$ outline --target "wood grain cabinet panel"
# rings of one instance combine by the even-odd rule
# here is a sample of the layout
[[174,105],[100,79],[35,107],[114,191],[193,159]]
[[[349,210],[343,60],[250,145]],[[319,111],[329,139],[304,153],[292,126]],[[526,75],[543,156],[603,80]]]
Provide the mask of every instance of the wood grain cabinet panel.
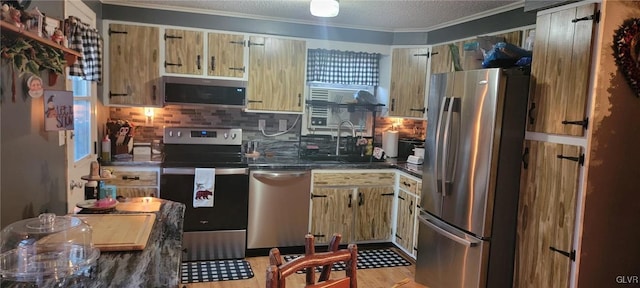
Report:
[[450,49],[448,44],[433,46],[431,52],[431,63],[430,67],[431,71],[431,75],[441,73],[447,73],[453,71],[453,63],[450,51]]
[[249,76],[247,92],[247,110],[293,112],[302,113],[304,105],[304,88],[306,56],[306,42],[301,40],[282,39],[270,37],[252,36],[249,42]]
[[583,136],[585,130],[582,126],[570,123],[584,120],[586,116],[586,104],[588,93],[592,40],[595,26],[593,21],[581,21],[573,22],[572,20],[593,15],[596,11],[595,3],[582,6],[539,15],[536,21],[536,29],[532,62],[529,120],[527,130],[535,132],[566,135]]
[[572,254],[576,211],[576,206],[580,165],[579,162],[562,158],[563,157],[573,157],[578,161],[582,154],[580,147],[546,142],[530,141],[525,141],[525,157],[528,161],[527,168],[522,168],[520,197],[518,211],[516,245],[516,260],[514,272],[514,287],[569,287],[571,259],[561,253],[552,251],[551,247]]
[[400,175],[399,178],[399,185],[400,189],[402,189],[406,191],[414,194],[418,194],[419,193],[417,185],[418,181],[408,177],[404,175]]
[[159,29],[155,27],[120,24],[110,24],[108,33],[109,41],[109,85],[105,94],[105,101],[108,105],[145,106],[161,106],[159,67]]
[[350,172],[346,173],[318,173],[313,176],[313,185],[332,186],[351,186],[374,185],[388,185],[392,186],[395,179],[395,173],[385,172]]
[[208,33],[208,67],[207,71],[209,76],[219,76],[226,77],[243,78],[245,74],[244,57],[245,40],[243,35],[226,34],[218,33]]
[[148,196],[159,197],[159,168],[151,167],[136,167],[114,166],[105,166],[104,168],[112,171],[113,178],[109,180],[104,180],[105,184],[111,185],[115,185],[117,190],[116,193],[118,196],[131,197],[146,197]]
[[413,250],[414,227],[416,202],[416,197],[402,190],[400,190],[397,197],[398,201],[396,223],[396,236],[395,234],[396,243],[407,251],[412,252]]
[[392,54],[392,64],[390,98],[389,116],[402,117],[411,117],[424,118],[426,106],[425,108],[427,66],[429,54],[428,48],[395,48]]
[[392,228],[392,208],[394,193],[393,186],[384,186],[382,187],[361,187],[357,189],[356,220],[354,228],[355,230],[354,241],[363,241],[386,240],[390,239]]
[[342,234],[343,242],[352,239],[353,225],[353,209],[354,205],[353,194],[353,188],[326,188],[314,187],[312,195],[312,204],[311,227],[310,231],[314,235],[316,244],[323,244],[329,242],[333,233],[338,233]]
[[203,39],[204,32],[196,31],[173,29],[166,29],[164,33],[165,51],[165,57],[164,68],[167,73],[172,73],[192,75],[203,75],[204,46]]

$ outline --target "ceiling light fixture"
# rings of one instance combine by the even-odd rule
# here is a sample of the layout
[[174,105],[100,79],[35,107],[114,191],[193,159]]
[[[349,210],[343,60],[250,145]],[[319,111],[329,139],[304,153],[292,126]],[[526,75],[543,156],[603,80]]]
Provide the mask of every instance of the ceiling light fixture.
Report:
[[339,0],[311,0],[310,5],[310,11],[313,16],[322,17],[334,17],[338,15],[339,11]]

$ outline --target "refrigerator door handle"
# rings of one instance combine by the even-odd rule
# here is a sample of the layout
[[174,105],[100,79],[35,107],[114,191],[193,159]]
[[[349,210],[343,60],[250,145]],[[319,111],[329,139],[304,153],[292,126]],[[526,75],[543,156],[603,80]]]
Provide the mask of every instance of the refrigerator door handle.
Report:
[[[448,98],[444,98],[441,105],[437,124],[436,133],[435,145],[434,149],[435,153],[434,157],[435,169],[436,183],[444,181],[443,178],[439,178],[441,172],[438,165],[440,156],[439,154],[441,129],[443,124],[443,120],[446,103]],[[436,192],[439,193],[444,192],[440,190],[440,187],[437,187]]]
[[479,246],[477,245],[481,242],[480,240],[472,241],[462,238],[438,226],[429,219],[421,215],[421,217],[418,217],[419,221],[426,225],[430,228],[434,230],[438,233],[456,242],[466,246],[468,247],[472,247]]
[[447,177],[446,173],[447,171],[447,165],[449,154],[449,149],[448,145],[449,145],[451,117],[453,113],[453,106],[455,98],[453,97],[449,97],[447,113],[446,123],[444,129],[444,135],[442,143],[443,149],[443,153],[441,162],[442,176],[441,187],[442,185],[442,195],[446,197]]

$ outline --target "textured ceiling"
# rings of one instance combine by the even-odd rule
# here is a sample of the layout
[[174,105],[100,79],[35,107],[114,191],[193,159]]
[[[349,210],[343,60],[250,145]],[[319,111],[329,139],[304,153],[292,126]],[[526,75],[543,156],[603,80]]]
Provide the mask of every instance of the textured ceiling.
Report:
[[449,23],[478,16],[478,14],[489,13],[522,7],[524,1],[520,0],[495,1],[491,0],[470,0],[464,1],[442,0],[340,0],[340,11],[338,16],[333,18],[318,18],[311,15],[309,11],[309,0],[140,0],[103,0],[104,3],[154,8],[161,8],[185,11],[199,10],[205,13],[303,23],[384,31],[426,31],[445,26]]

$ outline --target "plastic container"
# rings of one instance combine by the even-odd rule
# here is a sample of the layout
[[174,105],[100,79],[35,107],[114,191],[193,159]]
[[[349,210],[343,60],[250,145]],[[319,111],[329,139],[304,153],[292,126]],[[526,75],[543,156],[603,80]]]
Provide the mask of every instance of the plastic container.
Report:
[[57,216],[51,213],[45,213],[36,218],[31,218],[12,223],[0,232],[1,245],[0,252],[0,275],[3,281],[22,283],[29,283],[30,287],[52,287],[67,284],[71,281],[78,282],[80,278],[87,278],[94,269],[100,254],[99,250],[92,245],[92,231],[90,226],[79,218],[67,216]]

